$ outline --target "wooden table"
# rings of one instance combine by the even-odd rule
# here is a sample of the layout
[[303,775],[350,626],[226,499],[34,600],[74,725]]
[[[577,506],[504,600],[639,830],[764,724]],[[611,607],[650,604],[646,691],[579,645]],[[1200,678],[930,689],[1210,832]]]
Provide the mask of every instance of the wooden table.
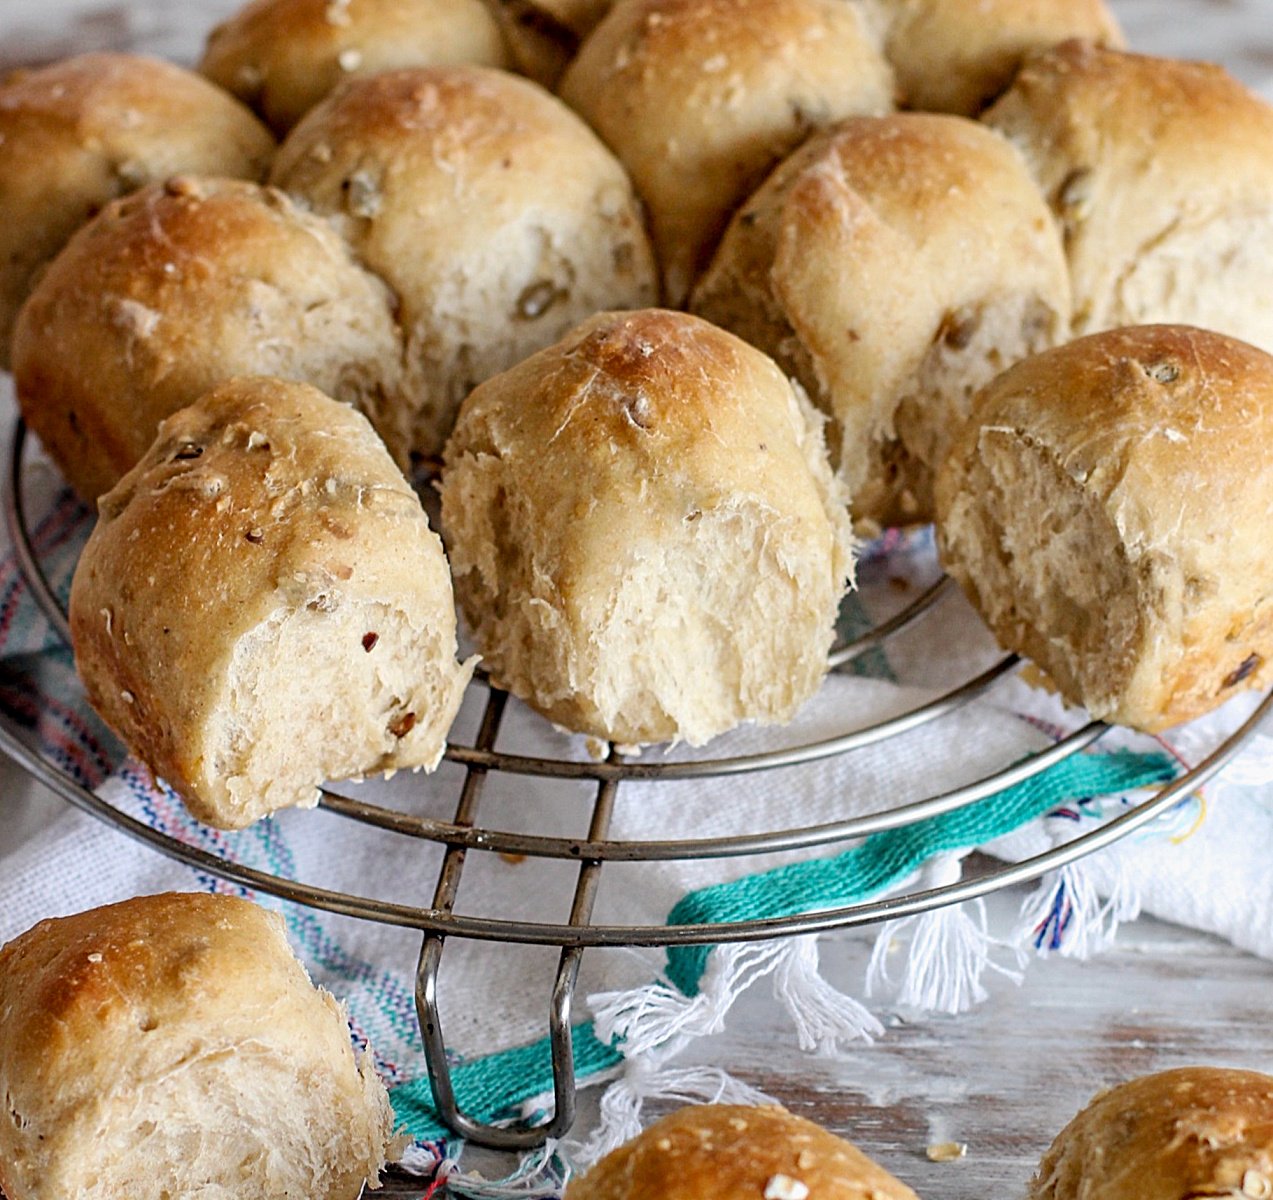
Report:
[[[1273,967],[1212,938],[1147,919],[1123,930],[1114,951],[1087,964],[1053,958],[1032,964],[1023,987],[992,980],[992,1001],[960,1019],[893,1020],[882,1042],[836,1062],[773,1051],[790,1040],[763,987],[744,996],[728,1034],[696,1045],[684,1061],[722,1064],[798,1112],[849,1136],[930,1200],[984,1200],[989,1196],[1020,1196],[1039,1156],[1055,1133],[1098,1088],[1140,1073],[1200,1062],[1273,1071],[1273,1037],[1265,1009],[1273,988]],[[130,5],[102,0],[4,0],[0,12],[0,65],[50,58],[80,49],[141,47],[190,62],[212,21],[235,7],[234,0],[147,0]],[[1214,57],[1273,95],[1273,0],[1112,0],[1135,46],[1151,51]],[[0,857],[54,801],[5,762],[0,768],[7,823],[0,832]],[[863,968],[864,942],[848,937],[833,942],[825,954],[831,977]],[[925,1147],[945,1140],[967,1143],[967,1157],[944,1165],[927,1161]],[[475,1154],[471,1163],[491,1174],[508,1161]],[[596,1096],[588,1094],[582,1103],[585,1123]],[[387,1194],[419,1194],[418,1189],[389,1188]]]

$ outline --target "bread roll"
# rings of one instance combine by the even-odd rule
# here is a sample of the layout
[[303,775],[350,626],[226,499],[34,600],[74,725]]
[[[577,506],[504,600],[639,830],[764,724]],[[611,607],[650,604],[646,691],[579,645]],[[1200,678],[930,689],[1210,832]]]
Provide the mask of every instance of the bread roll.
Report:
[[816,136],[782,164],[736,215],[694,297],[693,309],[772,355],[832,418],[834,450],[862,529],[932,520],[931,472],[944,456],[976,390],[1010,364],[1065,338],[1070,300],[1064,253],[1045,206],[1019,157],[1007,142],[973,122],[952,116],[903,114],[850,119]]
[[1030,1200],[1179,1200],[1183,1197],[1234,1196],[1246,1200],[1273,1195],[1273,1077],[1249,1071],[1197,1067],[1169,1071],[1137,1079],[1099,1095],[1058,1136],[1044,1158],[1030,1189]]
[[547,88],[554,89],[583,39],[610,9],[614,0],[493,0],[516,69]]
[[1201,715],[1241,690],[1273,683],[1273,564],[1267,544],[1273,497],[1273,357],[1230,338],[1185,327],[1143,327],[1097,334],[1028,360],[1000,377],[979,395],[971,420],[936,480],[938,534],[943,560],[1005,647],[1032,657],[1072,702],[1084,704],[1095,717],[1153,732]]
[[569,1184],[565,1200],[798,1200],[917,1200],[913,1192],[847,1141],[776,1106],[753,1107],[708,1105],[683,1108],[660,1120]]
[[1125,325],[1180,322],[1217,330],[1273,352],[1273,108],[1217,66],[1137,56],[1069,42],[1027,64],[1008,93],[987,113],[986,120],[1016,143],[1025,156],[1062,229],[1073,282],[1075,331],[1082,334]]
[[894,81],[857,3],[850,0],[622,0],[587,39],[562,82],[560,95],[586,118],[624,162],[648,208],[667,301],[680,306],[706,264],[733,211],[775,165],[813,130],[855,113],[883,113],[892,107]]
[[80,494],[90,499],[111,488],[148,448],[162,419],[232,376],[263,374],[305,381],[365,411],[404,463],[413,413],[402,387],[402,345],[387,287],[357,264],[336,233],[278,191],[243,182],[179,178],[113,204],[76,236],[48,271],[23,310],[14,339],[14,372],[23,415]]
[[9,343],[17,313],[38,275],[78,228],[109,202],[148,183],[181,173],[201,173],[258,180],[265,174],[274,149],[273,139],[245,107],[199,76],[158,60],[125,54],[99,53],[80,56],[37,70],[15,73],[0,85],[0,317],[0,366],[9,366]]
[[845,500],[825,460],[820,419],[768,358],[734,337],[688,315],[649,310],[595,316],[559,343],[481,386],[467,400],[448,448],[441,487],[443,520],[461,607],[494,679],[562,726],[626,744],[681,740],[697,745],[745,720],[784,722],[823,679],[837,609],[853,567]]
[[497,67],[505,65],[506,50],[497,19],[481,0],[254,0],[211,32],[200,68],[204,74],[254,107],[280,135],[285,135],[310,109],[347,77],[402,67],[472,62]]
[[71,589],[70,618],[77,665],[91,703],[138,757],[174,788],[197,818],[221,828],[240,828],[281,807],[314,805],[323,781],[437,763],[473,664],[457,666],[453,599],[445,559],[417,499],[362,416],[307,386],[269,379],[233,380],[164,422],[147,456],[99,503],[100,519],[79,561]]
[[331,995],[314,987],[287,945],[282,920],[246,901],[223,895],[170,894],[145,897],[41,923],[0,950],[0,1092],[7,1106],[0,1128],[0,1183],[10,1200],[162,1200],[198,1196],[202,1200],[357,1200],[365,1178],[375,1185],[386,1158],[399,1150],[387,1095],[366,1058],[356,1063],[344,1014]]
[[1034,52],[1043,51],[1069,39],[1082,38],[1114,48],[1123,45],[1122,33],[1104,0],[979,0],[974,4],[964,0],[875,0],[887,28],[885,52],[895,71],[903,101],[915,109],[974,116],[1008,87],[1024,59]]
[[388,281],[399,298],[406,336],[410,387],[422,406],[415,428],[415,448],[424,454],[440,453],[461,401],[472,387],[554,341],[581,319],[607,307],[625,308],[651,303],[657,295],[655,272],[638,205],[623,169],[579,119],[540,87],[511,75],[471,66],[398,71],[349,83],[302,122],[279,154],[274,180],[335,221],[371,268]]

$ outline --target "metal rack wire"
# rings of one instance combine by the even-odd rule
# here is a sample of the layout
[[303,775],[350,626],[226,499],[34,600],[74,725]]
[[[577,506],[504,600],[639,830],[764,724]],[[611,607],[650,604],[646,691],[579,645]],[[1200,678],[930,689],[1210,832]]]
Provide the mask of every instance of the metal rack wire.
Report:
[[[453,819],[446,821],[415,815],[323,791],[322,806],[343,818],[446,847],[433,899],[427,909],[335,891],[237,864],[156,831],[82,787],[31,744],[16,723],[0,715],[0,750],[53,792],[76,807],[173,859],[236,884],[328,912],[420,931],[422,941],[416,977],[416,1005],[437,1113],[452,1129],[477,1144],[503,1150],[531,1148],[565,1133],[574,1121],[576,1100],[571,1014],[582,954],[588,947],[689,945],[756,940],[858,926],[921,913],[1033,880],[1119,840],[1157,818],[1223,768],[1273,708],[1271,691],[1245,723],[1201,763],[1122,816],[1049,852],[950,885],[838,908],[776,918],[705,925],[598,925],[591,918],[604,864],[738,857],[835,845],[955,810],[1029,779],[1101,738],[1108,726],[1091,721],[1053,746],[970,784],[869,816],[740,836],[670,841],[610,839],[609,828],[625,780],[680,780],[769,770],[846,754],[938,720],[990,689],[1020,664],[1009,655],[945,694],[898,716],[821,740],[767,753],[666,763],[629,761],[612,746],[599,762],[521,756],[500,751],[497,741],[510,697],[482,678],[474,683],[488,692],[474,744],[449,746],[446,757],[466,770]],[[561,950],[548,1009],[556,1106],[547,1121],[532,1127],[484,1125],[459,1109],[452,1083],[438,995],[439,970],[448,937],[555,946]],[[454,908],[467,853],[471,851],[576,861],[579,869],[566,924],[461,915]],[[502,831],[479,822],[484,785],[491,771],[595,783],[587,837],[575,839]],[[70,643],[66,615],[42,570],[29,536],[21,487],[27,435],[21,421],[15,424],[0,502],[20,568],[35,600],[60,638]],[[839,668],[898,635],[931,612],[950,585],[943,579],[885,623],[835,650],[830,661]]]

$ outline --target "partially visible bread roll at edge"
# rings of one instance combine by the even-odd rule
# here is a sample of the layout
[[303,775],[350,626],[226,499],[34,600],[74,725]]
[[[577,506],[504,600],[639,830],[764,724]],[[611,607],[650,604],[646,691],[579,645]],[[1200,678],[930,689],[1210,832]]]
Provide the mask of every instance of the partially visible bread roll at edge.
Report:
[[180,177],[113,204],[76,236],[47,272],[21,313],[14,341],[15,384],[23,415],[77,491],[90,501],[114,485],[152,443],[161,420],[235,375],[269,375],[306,382],[366,412],[401,463],[406,464],[415,408],[402,383],[402,344],[392,295],[380,280],[360,266],[335,231],[280,192],[249,183]]
[[1273,1195],[1273,1076],[1245,1070],[1196,1067],[1168,1071],[1136,1079],[1100,1094],[1059,1134],[1044,1157],[1029,1192],[1029,1200],[1177,1200],[1184,1198],[1232,1196],[1246,1200]]
[[565,728],[629,744],[681,740],[698,745],[746,720],[788,721],[824,678],[837,610],[852,568],[846,498],[827,465],[820,419],[769,358],[718,328],[684,314],[649,310],[596,316],[559,343],[481,386],[467,399],[447,450],[441,487],[443,523],[463,613],[495,680]]
[[1273,107],[1218,66],[1141,56],[1070,42],[1027,63],[1008,92],[983,118],[1011,140],[1023,154],[1062,231],[1072,278],[1076,334],[1135,324],[1184,323],[1228,334],[1273,352]]
[[144,897],[41,923],[0,950],[0,1092],[6,1107],[0,1126],[0,1184],[11,1200],[151,1200],[198,1196],[202,1200],[356,1200],[366,1179],[374,1189],[386,1160],[400,1152],[388,1098],[367,1057],[356,1062],[343,1010],[329,994],[314,987],[287,945],[281,919],[244,900],[221,895],[169,894]]
[[798,1200],[916,1200],[914,1192],[845,1140],[776,1106],[703,1105],[683,1108],[658,1121],[567,1186],[566,1200]]
[[240,828],[281,807],[314,805],[322,782],[389,770],[436,766],[473,665],[457,666],[454,604],[447,565],[418,500],[363,416],[306,386],[266,378],[232,381],[164,422],[148,454],[99,504],[100,516],[74,575],[69,611],[76,661],[91,703],[140,759],[173,787],[198,819],[222,828]]
[[472,63],[502,68],[508,56],[498,21],[483,0],[254,0],[211,31],[199,70],[257,110],[280,136],[285,136],[304,114],[347,78],[403,67]]
[[111,201],[145,185],[184,173],[259,180],[267,173],[275,141],[247,108],[200,76],[159,60],[128,54],[96,53],[74,57],[37,70],[16,72],[0,84],[0,322],[0,367],[9,366],[9,342],[18,311],[41,272],[79,228]]
[[1273,560],[1268,553],[1269,515],[1273,508],[1273,357],[1234,339],[1184,326],[1127,328],[1088,337],[1030,359],[1004,374],[979,395],[967,426],[937,479],[937,530],[942,559],[1005,647],[1033,658],[1070,701],[1084,705],[1097,718],[1154,732],[1204,714],[1242,690],[1273,683]]
[[561,82],[560,95],[584,116],[624,163],[649,210],[653,237],[663,276],[664,301],[681,306],[709,259],[732,213],[778,162],[813,131],[848,115],[884,113],[893,107],[893,78],[858,0],[625,0],[614,7],[586,40]]
[[830,417],[833,457],[853,499],[853,518],[863,532],[932,520],[932,472],[942,461],[979,388],[1015,361],[1064,340],[1069,328],[1070,295],[1064,253],[1046,206],[1018,155],[1004,139],[963,118],[927,114],[851,118],[815,136],[780,166],[734,218],[708,271],[695,290],[692,309],[772,355]]

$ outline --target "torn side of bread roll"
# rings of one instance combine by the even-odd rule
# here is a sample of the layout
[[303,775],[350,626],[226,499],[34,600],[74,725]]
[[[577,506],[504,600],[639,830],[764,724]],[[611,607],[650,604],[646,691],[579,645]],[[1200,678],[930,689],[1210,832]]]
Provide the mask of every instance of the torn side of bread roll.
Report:
[[1022,362],[980,393],[971,419],[936,480],[937,526],[942,558],[1005,648],[1032,657],[1068,698],[1102,719],[1154,732],[1204,714],[1238,692],[1273,682],[1273,562],[1267,553],[1268,515],[1273,508],[1273,357],[1233,339],[1187,327],[1160,326],[1122,329],[1094,335]]
[[414,426],[414,448],[424,456],[440,453],[463,398],[475,385],[551,343],[582,319],[606,308],[640,307],[657,298],[656,272],[638,201],[622,167],[578,117],[542,88],[517,76],[473,66],[394,71],[348,84],[308,115],[287,140],[276,163],[274,181],[337,224],[366,264],[394,288],[406,337],[408,385],[419,410]]
[[174,789],[199,819],[222,828],[241,828],[282,807],[315,805],[320,783],[389,770],[436,766],[473,665],[457,666],[454,605],[446,561],[417,498],[362,415],[307,386],[269,379],[232,380],[166,421],[146,457],[99,503],[100,517],[75,570],[69,610],[76,662],[92,704],[139,758]]
[[208,77],[253,107],[280,136],[285,136],[304,114],[347,78],[403,67],[472,63],[502,68],[508,54],[498,21],[483,0],[254,0],[210,32],[200,70]]
[[41,923],[0,950],[0,1092],[6,1107],[0,1126],[0,1185],[10,1200],[156,1200],[198,1196],[207,1200],[276,1200],[284,1195],[316,1200],[357,1200],[366,1179],[375,1188],[384,1163],[401,1152],[386,1091],[366,1056],[356,1061],[344,1012],[331,995],[314,987],[287,944],[282,919],[245,900],[223,895],[167,894],[148,896]]
[[1273,1077],[1247,1070],[1195,1067],[1172,1070],[1132,1080],[1099,1095],[1059,1134],[1045,1155],[1029,1192],[1029,1200],[1178,1200],[1182,1197],[1240,1197],[1246,1200],[1273,1195]]
[[896,73],[902,102],[912,109],[974,116],[1007,89],[1025,58],[1073,38],[1111,47],[1123,46],[1123,35],[1105,0],[980,0],[974,5],[965,0],[872,0],[885,31],[885,52]]
[[1026,159],[1062,230],[1072,277],[1075,332],[1080,334],[1127,325],[1180,322],[1228,334],[1273,352],[1273,107],[1217,66],[1140,56],[1071,41],[1030,61],[984,119],[1015,143]]
[[1065,339],[1070,300],[1063,248],[1044,204],[1018,155],[1005,140],[964,118],[926,114],[850,118],[815,137],[783,163],[736,215],[693,299],[692,309],[774,356],[832,419],[833,458],[852,496],[854,521],[863,532],[932,519],[932,472],[944,457],[979,388],[1012,363]]
[[567,729],[631,744],[683,740],[696,745],[745,721],[785,722],[817,688],[825,673],[836,613],[852,568],[846,501],[826,462],[820,419],[769,358],[723,331],[688,315],[651,310],[597,316],[559,343],[481,386],[467,399],[448,449],[441,488],[443,520],[461,607],[494,679]]
[[235,99],[196,74],[156,59],[126,54],[84,54],[37,70],[16,72],[0,84],[0,322],[0,366],[8,366],[11,333],[21,305],[44,269],[79,228],[110,202],[145,185],[184,173],[259,180],[266,174],[275,148],[269,132]]
[[179,177],[114,203],[76,236],[47,272],[21,313],[14,341],[14,381],[24,417],[80,494],[90,501],[114,485],[152,443],[160,421],[232,376],[267,375],[307,382],[365,412],[404,465],[414,412],[402,383],[402,344],[391,294],[381,281],[360,266],[335,232],[279,191],[246,182]]
[[625,164],[649,210],[667,303],[681,306],[707,263],[732,213],[776,164],[815,130],[851,114],[887,112],[893,107],[893,78],[857,0],[625,0],[610,11],[585,42],[561,83],[560,94],[591,124]]
[[916,1200],[914,1192],[846,1140],[777,1106],[704,1105],[685,1107],[661,1119],[568,1185],[566,1200],[804,1200]]

